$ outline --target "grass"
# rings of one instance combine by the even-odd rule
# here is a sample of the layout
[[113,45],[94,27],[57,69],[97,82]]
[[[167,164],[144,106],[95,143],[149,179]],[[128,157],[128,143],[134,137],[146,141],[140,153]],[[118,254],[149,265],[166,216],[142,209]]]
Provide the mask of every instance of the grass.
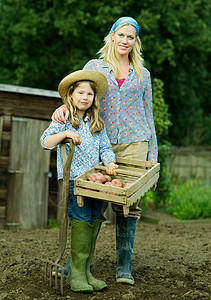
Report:
[[47,223],[48,227],[49,228],[59,228],[60,227],[60,223],[58,219],[48,219],[48,225]]
[[175,217],[182,220],[188,220],[202,218],[211,218],[211,186],[205,186],[202,182],[191,180],[187,182],[181,182],[178,184],[172,185],[172,189],[170,198],[167,202],[167,208],[164,210],[169,213]]
[[181,181],[176,183],[171,180],[170,187],[170,192],[166,200],[165,198],[164,201],[158,205],[156,198],[156,194],[152,191],[147,192],[142,199],[141,203],[141,207],[143,211],[148,210],[160,209],[170,214],[179,219],[184,220],[189,220],[203,218],[211,218],[211,186],[206,186],[204,183],[197,180],[190,180],[186,182]]

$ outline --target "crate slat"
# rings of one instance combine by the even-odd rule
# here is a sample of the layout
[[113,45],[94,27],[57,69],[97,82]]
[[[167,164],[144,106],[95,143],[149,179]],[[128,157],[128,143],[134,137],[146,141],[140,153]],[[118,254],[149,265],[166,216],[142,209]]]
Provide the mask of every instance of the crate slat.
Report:
[[158,164],[156,165],[149,170],[148,171],[145,175],[139,178],[135,183],[135,184],[128,188],[127,195],[128,197],[132,195],[135,191],[139,189],[147,183],[150,179],[154,177],[155,174],[159,172],[160,168],[160,165]]
[[147,168],[145,167],[152,167],[157,164],[157,163],[149,161],[145,161],[133,159],[127,159],[119,157],[116,158],[117,164],[133,165],[134,166]]
[[[83,180],[80,179],[76,180],[75,181],[75,186],[78,187],[84,188],[88,194],[89,190],[87,189],[92,189],[94,190],[107,192],[111,192],[111,186],[103,185],[105,184],[100,184],[93,182]],[[112,192],[115,193],[125,196],[126,194],[125,189],[118,187],[112,187]]]
[[142,197],[143,197],[146,192],[156,183],[159,177],[159,174],[157,173],[148,181],[130,197],[129,198],[130,205],[131,205],[141,198]]
[[[130,176],[138,177],[142,176],[142,173],[136,171],[135,173],[135,171],[127,170],[125,168],[125,170],[118,168],[115,170],[117,174],[129,175]],[[105,172],[107,168],[103,166],[98,166],[100,167],[95,167],[95,169],[100,170],[104,170]]]
[[78,187],[74,188],[74,194],[81,196],[94,198],[102,200],[104,200],[118,204],[122,205],[126,204],[127,198],[126,196],[117,195],[109,194],[101,192],[92,191],[84,189],[84,188],[83,188]]

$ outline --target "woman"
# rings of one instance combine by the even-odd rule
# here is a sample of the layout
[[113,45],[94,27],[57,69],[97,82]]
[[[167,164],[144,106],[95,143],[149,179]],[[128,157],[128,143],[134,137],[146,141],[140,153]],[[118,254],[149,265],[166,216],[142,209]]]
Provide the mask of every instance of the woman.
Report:
[[[124,158],[157,161],[157,142],[154,124],[152,108],[152,101],[151,80],[149,71],[143,67],[143,61],[140,50],[141,46],[141,42],[139,38],[139,27],[137,21],[130,17],[122,17],[114,23],[109,33],[104,39],[105,43],[103,47],[99,50],[100,58],[89,61],[83,69],[99,71],[104,74],[108,81],[108,91],[100,101],[101,108],[99,112],[106,125],[106,130],[115,154]],[[131,271],[132,258],[136,229],[137,220],[140,216],[140,209],[138,203],[130,207],[129,216],[125,219],[121,206],[113,205],[112,207],[116,214],[116,246],[117,256],[116,281],[133,285],[134,281]],[[69,112],[64,105],[55,111],[51,118],[56,122],[66,122]]]

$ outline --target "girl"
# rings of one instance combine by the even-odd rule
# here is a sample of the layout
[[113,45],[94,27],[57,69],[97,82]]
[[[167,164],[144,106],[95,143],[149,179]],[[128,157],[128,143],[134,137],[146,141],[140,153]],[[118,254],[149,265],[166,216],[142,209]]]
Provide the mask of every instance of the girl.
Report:
[[[152,94],[150,73],[143,65],[143,61],[140,49],[141,43],[139,36],[139,26],[136,20],[130,17],[121,17],[113,24],[109,33],[104,39],[105,43],[103,47],[99,50],[100,58],[91,60],[85,65],[84,69],[98,71],[105,75],[108,81],[108,91],[100,101],[101,105],[100,114],[106,125],[106,129],[115,154],[124,158],[157,161],[158,149],[152,109]],[[121,283],[134,284],[134,279],[131,273],[132,258],[136,229],[137,220],[140,216],[140,212],[139,203],[136,205],[131,206],[128,218],[124,217],[121,206],[113,205],[112,207],[116,214],[116,246],[117,256],[116,281]],[[54,112],[52,119],[58,122],[66,122],[69,112],[67,107],[63,105]]]
[[[103,202],[99,200],[86,197],[82,208],[77,205],[77,197],[73,194],[74,184],[74,178],[81,174],[100,162],[100,158],[107,167],[107,172],[110,176],[116,174],[114,170],[117,166],[115,163],[115,155],[104,128],[104,123],[98,114],[99,108],[99,99],[104,95],[107,90],[108,84],[105,76],[97,71],[87,70],[79,70],[65,77],[60,83],[58,89],[60,95],[63,99],[70,112],[69,118],[65,124],[51,122],[50,126],[46,129],[41,137],[41,143],[44,149],[52,149],[57,146],[57,163],[58,179],[63,179],[63,171],[60,144],[64,138],[71,138],[76,146],[72,162],[70,174],[69,196],[68,207],[68,215],[71,220],[71,254],[70,269],[67,278],[67,282],[71,287],[73,291],[88,292],[95,290],[100,290],[106,287],[106,282],[95,279],[90,272],[90,265],[94,254],[97,236],[100,224],[100,218]],[[68,152],[70,146],[66,146],[66,152]]]

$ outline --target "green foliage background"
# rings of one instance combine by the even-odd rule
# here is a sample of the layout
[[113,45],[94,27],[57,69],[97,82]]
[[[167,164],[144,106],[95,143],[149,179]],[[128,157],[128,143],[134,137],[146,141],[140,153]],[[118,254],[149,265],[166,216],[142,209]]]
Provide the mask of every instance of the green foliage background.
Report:
[[181,182],[178,184],[172,185],[172,188],[166,210],[168,212],[177,218],[184,220],[188,220],[202,218],[211,218],[211,186],[205,186],[203,182],[196,181],[191,180],[188,182]]
[[173,124],[170,129],[169,139],[175,145],[188,145],[207,144],[211,141],[209,126],[211,120],[210,113],[210,96],[209,91],[210,79],[209,75],[210,61],[210,47],[211,43],[210,22],[211,2],[207,0],[144,0],[140,1],[130,0],[125,1],[109,0],[96,1],[76,0],[37,0],[33,1],[23,0],[0,0],[0,83],[14,84],[56,90],[58,83],[66,74],[82,67],[90,59],[96,56],[96,53],[103,43],[103,39],[116,19],[122,16],[128,15],[136,18],[140,25],[140,35],[143,45],[143,52],[146,66],[150,71],[153,79],[158,78],[164,82],[164,98],[169,107]]

